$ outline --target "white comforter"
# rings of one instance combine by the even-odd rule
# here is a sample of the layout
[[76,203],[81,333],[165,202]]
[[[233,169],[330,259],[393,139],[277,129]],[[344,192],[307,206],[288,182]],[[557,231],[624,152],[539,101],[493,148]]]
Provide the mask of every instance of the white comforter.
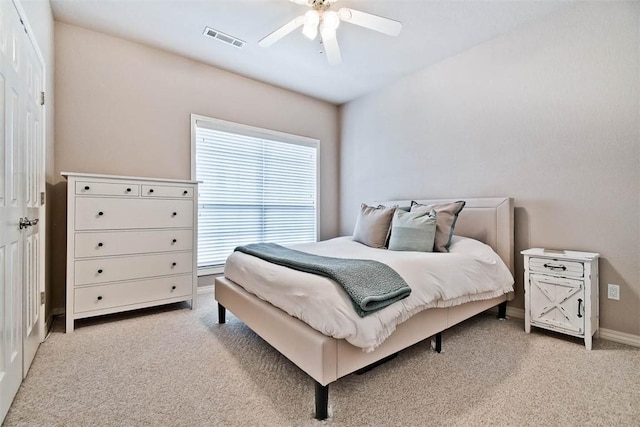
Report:
[[371,259],[383,262],[398,272],[412,289],[410,296],[363,318],[357,315],[349,298],[341,286],[331,279],[283,267],[240,252],[234,252],[226,261],[224,275],[251,293],[303,321],[323,334],[347,341],[353,345],[370,352],[379,345],[395,330],[396,326],[415,314],[427,308],[453,306],[476,300],[489,299],[513,291],[514,278],[498,255],[488,246],[473,239],[454,236],[449,253],[404,252],[375,249],[353,241],[351,237],[342,237],[316,243],[292,245],[293,249],[324,256],[358,259]]

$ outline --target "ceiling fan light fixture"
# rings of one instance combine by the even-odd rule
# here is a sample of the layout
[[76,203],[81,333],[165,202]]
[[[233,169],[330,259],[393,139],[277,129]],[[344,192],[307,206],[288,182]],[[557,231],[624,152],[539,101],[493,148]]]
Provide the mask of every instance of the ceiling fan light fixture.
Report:
[[318,25],[320,21],[320,17],[319,13],[315,10],[309,10],[305,15],[304,20],[304,24],[302,32],[305,36],[311,40],[313,40],[316,38],[318,31]]
[[323,21],[320,25],[320,29],[321,37],[324,43],[327,40],[335,40],[336,38],[336,29],[328,25],[324,22]]
[[339,27],[340,23],[340,21],[339,17],[337,13],[333,11],[327,11],[323,13],[323,15],[322,20],[325,27],[332,29],[335,33],[335,30]]
[[337,12],[329,9],[337,0],[289,0],[297,4],[304,4],[312,9],[305,14],[300,15],[257,42],[261,47],[267,47],[271,45],[300,27],[303,27],[302,32],[305,36],[312,40],[316,38],[319,32],[322,40],[323,50],[330,65],[336,65],[341,63],[342,59],[336,33],[341,21],[392,36],[397,36],[402,28],[402,22],[349,8],[340,8]]

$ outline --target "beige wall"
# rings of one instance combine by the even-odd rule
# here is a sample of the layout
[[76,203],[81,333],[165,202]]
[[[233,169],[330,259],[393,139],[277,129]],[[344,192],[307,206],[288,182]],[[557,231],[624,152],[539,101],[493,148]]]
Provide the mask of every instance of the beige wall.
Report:
[[55,300],[59,306],[64,306],[65,232],[64,183],[58,173],[65,171],[186,179],[190,179],[190,117],[192,113],[319,139],[320,143],[320,237],[324,239],[336,236],[338,229],[338,109],[334,105],[249,79],[159,50],[69,25],[55,22],[56,79],[56,143],[55,147],[56,201],[54,245],[59,248],[54,257]]
[[[45,88],[46,94],[45,117],[45,164],[46,186],[46,209],[47,224],[50,224],[53,211],[53,205],[51,197],[55,180],[54,173],[53,153],[54,141],[54,23],[51,8],[48,0],[22,0],[20,3],[25,13],[27,21],[32,31],[44,60],[45,66]],[[50,226],[46,231],[45,293],[46,297],[46,316],[51,315],[51,292],[52,288],[51,267],[52,230]]]
[[[513,196],[516,202],[516,251],[531,247],[565,248],[600,252],[601,327],[640,336],[640,133],[639,129],[640,69],[640,3],[601,2],[576,4],[545,19],[493,40],[405,78],[392,85],[341,107],[341,232],[351,233],[360,201],[413,198]],[[517,297],[513,304],[523,308],[522,257],[516,256]],[[621,285],[621,301],[613,301],[606,298],[607,282]]]

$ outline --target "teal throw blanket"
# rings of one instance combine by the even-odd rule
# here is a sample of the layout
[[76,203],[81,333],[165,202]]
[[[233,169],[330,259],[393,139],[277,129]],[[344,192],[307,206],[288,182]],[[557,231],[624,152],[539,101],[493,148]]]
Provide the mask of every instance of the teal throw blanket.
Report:
[[272,243],[260,243],[236,247],[235,250],[260,258],[269,262],[302,271],[330,278],[340,284],[351,299],[357,314],[361,317],[368,315],[406,297],[411,293],[411,289],[398,273],[388,266],[378,261],[370,260],[347,259],[319,256],[291,249]]

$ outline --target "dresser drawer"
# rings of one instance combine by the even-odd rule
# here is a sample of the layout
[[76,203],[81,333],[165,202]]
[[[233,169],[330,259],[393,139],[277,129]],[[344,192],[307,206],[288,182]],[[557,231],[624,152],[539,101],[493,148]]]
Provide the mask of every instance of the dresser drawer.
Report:
[[582,262],[570,261],[559,259],[539,258],[531,257],[529,263],[529,268],[531,272],[550,274],[571,277],[584,277],[584,266]]
[[192,273],[192,252],[173,253],[107,258],[77,260],[74,265],[75,285],[83,285],[135,279],[173,274]]
[[75,193],[79,195],[98,195],[121,196],[128,196],[137,197],[140,193],[140,187],[138,184],[116,183],[88,182],[78,181],[75,185]]
[[75,226],[77,230],[124,229],[151,228],[188,228],[193,227],[193,200],[164,200],[142,199],[124,199],[89,197],[76,197]]
[[155,185],[148,185],[144,184],[146,185],[142,185],[142,197],[158,197],[181,198],[193,198],[193,187],[179,186]]
[[130,254],[159,252],[182,251],[190,251],[193,247],[193,229],[177,229],[172,230],[126,231],[104,232],[83,232],[75,234],[75,257],[79,258],[108,256]]
[[151,279],[79,288],[74,289],[74,313],[79,313],[141,303],[191,295],[193,291],[192,275],[175,276],[175,277]]

